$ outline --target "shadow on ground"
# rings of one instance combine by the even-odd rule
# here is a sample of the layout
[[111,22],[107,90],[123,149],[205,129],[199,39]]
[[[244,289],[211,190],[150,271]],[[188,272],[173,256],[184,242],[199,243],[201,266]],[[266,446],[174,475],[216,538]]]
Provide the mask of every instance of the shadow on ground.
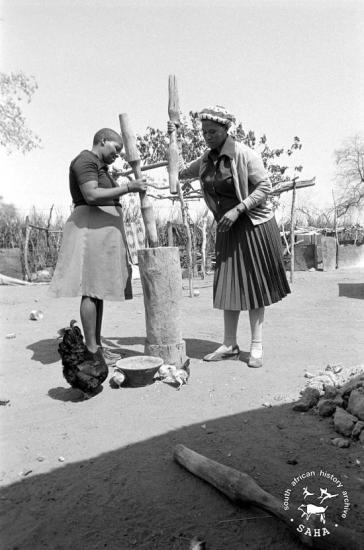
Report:
[[[209,340],[189,338],[185,338],[186,346],[186,353],[189,358],[201,360],[206,355],[216,350],[222,343]],[[145,342],[145,338],[134,336],[136,337],[118,338],[105,338],[105,342],[109,345],[118,348],[122,352],[126,352],[123,348],[124,346],[139,345],[144,347]],[[242,350],[240,354],[240,360],[247,363],[249,352]],[[137,354],[141,354],[136,352],[133,355]]]
[[59,361],[60,357],[57,350],[60,340],[53,338],[51,339],[46,339],[40,340],[31,344],[26,347],[26,349],[30,349],[33,353],[31,360],[41,363],[45,365],[49,365],[55,363]]
[[[285,524],[252,506],[238,507],[208,484],[195,477],[173,461],[172,454],[175,445],[181,443],[219,462],[250,474],[263,488],[280,498],[294,477],[308,471],[324,469],[342,478],[354,507],[344,525],[352,528],[359,524],[359,500],[363,496],[354,476],[357,472],[348,470],[347,461],[357,456],[358,448],[333,450],[328,438],[332,433],[329,421],[319,422],[317,417],[311,414],[303,415],[292,412],[290,403],[267,409],[259,409],[188,426],[103,454],[100,442],[100,455],[89,460],[65,465],[46,474],[29,476],[18,482],[2,489],[1,538],[1,550],[44,549],[132,550],[136,548],[142,550],[188,550],[191,537],[197,535],[206,541],[208,550],[298,550],[305,547],[293,537]],[[118,423],[114,415],[115,438],[128,420],[123,416]],[[321,450],[326,459],[323,465],[320,456]],[[144,417],[140,412],[140,423]]]
[[[114,351],[120,354],[120,358],[124,358],[143,354],[144,350],[145,338],[138,336],[130,337],[107,337],[103,338],[104,345],[109,346]],[[25,349],[30,349],[33,353],[31,360],[47,365],[55,363],[59,361],[60,357],[57,351],[60,339],[44,339],[31,344]],[[203,359],[204,356],[216,350],[222,343],[209,340],[185,338],[187,356],[193,359]],[[248,351],[241,350],[240,356],[240,360],[247,362],[249,354]],[[131,346],[142,346],[141,351],[137,351],[128,347]]]
[[364,283],[339,283],[339,297],[344,297],[353,298],[364,299]]

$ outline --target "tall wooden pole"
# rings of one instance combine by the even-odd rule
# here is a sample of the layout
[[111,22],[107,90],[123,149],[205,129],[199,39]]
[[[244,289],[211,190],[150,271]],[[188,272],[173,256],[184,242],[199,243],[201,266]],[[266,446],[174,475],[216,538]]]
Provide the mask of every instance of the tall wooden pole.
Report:
[[[168,162],[169,184],[171,194],[177,194],[178,190],[178,167],[179,153],[177,139],[177,132],[175,129],[170,135],[170,141],[168,151]],[[174,122],[175,124],[179,125],[180,121],[180,114],[179,101],[176,76],[172,75],[169,75],[169,82],[168,86],[169,94],[168,112],[170,121]]]
[[189,227],[187,212],[187,206],[183,196],[183,192],[179,183],[178,184],[177,190],[178,192],[179,198],[181,205],[181,210],[183,223],[186,229],[187,239],[186,247],[187,259],[187,265],[189,284],[189,294],[192,299],[193,295],[193,272],[192,249],[192,242],[190,226]]
[[[139,152],[136,145],[136,138],[131,125],[127,113],[119,114],[119,120],[128,162],[133,170],[136,179],[140,179],[142,175]],[[144,223],[147,240],[151,248],[158,247],[158,239],[155,219],[152,204],[150,199],[145,192],[140,192],[141,211]]]
[[296,187],[295,182],[292,189],[291,217],[290,231],[291,251],[290,274],[290,282],[293,282],[295,266],[295,233],[294,228],[295,230],[296,214],[295,204],[296,196]]
[[206,273],[206,260],[207,238],[207,228],[208,210],[206,209],[202,217],[202,224],[201,228],[202,232],[201,258],[201,275],[203,279],[205,279]]
[[30,227],[29,218],[30,217],[26,216],[25,225],[25,233],[24,254],[24,266],[25,276],[26,280],[30,281],[31,280],[31,276],[29,268],[28,254],[29,242],[31,228]]
[[332,194],[334,206],[334,227],[336,242],[336,269],[338,269],[339,265],[339,243],[337,227],[337,206],[335,197],[334,190],[332,190]]

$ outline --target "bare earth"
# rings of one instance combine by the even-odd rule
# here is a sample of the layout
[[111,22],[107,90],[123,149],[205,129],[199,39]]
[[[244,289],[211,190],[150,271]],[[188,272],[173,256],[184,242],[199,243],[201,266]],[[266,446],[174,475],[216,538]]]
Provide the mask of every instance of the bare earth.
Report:
[[[189,548],[189,540],[196,534],[206,541],[208,550],[293,550],[303,548],[292,536],[285,525],[255,507],[237,507],[206,483],[194,477],[173,461],[172,454],[175,444],[181,443],[215,460],[249,474],[265,489],[283,500],[283,494],[293,477],[308,471],[324,469],[340,478],[349,494],[352,505],[344,526],[358,529],[362,523],[364,504],[364,446],[354,441],[348,449],[335,448],[331,443],[334,433],[331,419],[321,419],[313,412],[296,414],[291,408],[305,382],[304,370],[316,373],[328,364],[357,365],[364,362],[364,269],[296,273],[291,296],[267,309],[264,346],[265,364],[261,370],[249,369],[243,360],[210,364],[202,362],[202,357],[220,343],[222,331],[222,313],[212,309],[212,279],[196,282],[201,296],[190,299],[185,288],[183,302],[183,330],[191,363],[191,381],[179,391],[161,382],[142,388],[112,389],[106,381],[103,392],[88,401],[79,401],[62,376],[57,349],[57,330],[74,318],[79,319],[79,299],[49,299],[46,284],[27,287],[0,286],[2,317],[0,399],[10,399],[10,404],[0,407],[1,435],[1,550],[36,550],[45,549],[180,550]],[[140,283],[136,281],[134,301],[105,304],[104,335],[109,344],[128,354],[142,353],[145,333],[144,308]],[[247,357],[249,334],[247,314],[241,314],[239,341],[243,359]],[[42,310],[45,317],[40,321],[28,320],[32,309]],[[8,333],[15,333],[17,338],[7,339]]]

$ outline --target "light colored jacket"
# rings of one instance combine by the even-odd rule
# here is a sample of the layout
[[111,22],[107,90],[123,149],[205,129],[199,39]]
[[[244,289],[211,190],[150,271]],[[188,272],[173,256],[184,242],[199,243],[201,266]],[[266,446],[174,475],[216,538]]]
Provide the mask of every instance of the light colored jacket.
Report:
[[[254,150],[243,144],[228,136],[219,154],[219,158],[224,155],[230,157],[231,170],[236,194],[239,201],[245,205],[247,214],[254,225],[256,225],[266,222],[274,216],[271,205],[266,200],[268,195],[272,190],[272,185],[261,158]],[[213,213],[215,218],[218,210],[216,202],[213,197],[206,192],[204,188],[204,184],[201,178],[208,160],[209,149],[199,158],[188,165],[179,172],[179,179],[198,179],[199,177],[203,195],[207,205]]]

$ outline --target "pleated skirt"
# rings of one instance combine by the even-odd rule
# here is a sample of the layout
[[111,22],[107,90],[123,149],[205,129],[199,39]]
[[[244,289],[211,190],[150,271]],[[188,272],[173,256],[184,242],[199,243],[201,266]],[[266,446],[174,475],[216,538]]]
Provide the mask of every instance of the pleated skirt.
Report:
[[55,271],[49,289],[50,297],[64,297],[87,296],[105,300],[116,300],[121,301],[132,298],[131,275],[131,269],[127,247],[121,207],[111,206],[93,206],[84,205],[76,207],[64,226],[61,246]]
[[242,215],[233,225],[228,232],[217,232],[216,245],[216,261],[213,290],[213,302],[214,308],[226,310],[250,310],[270,305],[283,299],[290,291],[284,266],[280,235],[276,221],[274,217],[268,221],[254,226],[248,216]]

